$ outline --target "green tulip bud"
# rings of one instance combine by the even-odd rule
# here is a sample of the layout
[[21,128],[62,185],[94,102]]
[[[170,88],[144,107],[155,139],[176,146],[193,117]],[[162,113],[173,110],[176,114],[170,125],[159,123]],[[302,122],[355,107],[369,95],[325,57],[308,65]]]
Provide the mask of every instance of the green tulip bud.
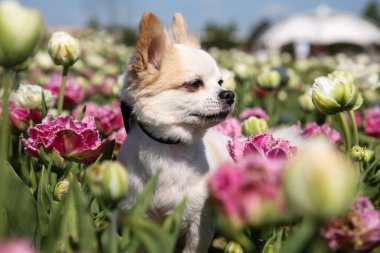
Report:
[[17,90],[13,95],[16,102],[20,107],[36,110],[42,110],[42,93],[44,94],[45,102],[48,108],[50,108],[54,106],[56,98],[55,97],[49,90],[44,90],[41,86],[37,85],[27,84],[21,84]]
[[48,46],[48,52],[53,61],[57,65],[62,65],[65,67],[69,67],[75,63],[79,59],[80,51],[80,46],[78,40],[74,38],[66,32],[55,32],[49,41]]
[[43,22],[42,17],[38,11],[22,7],[17,1],[4,1],[0,3],[0,66],[7,68],[12,68],[23,63],[36,52],[37,47],[42,38],[43,32]]
[[370,163],[374,158],[374,154],[375,154],[373,150],[368,149],[355,145],[357,146],[352,147],[351,152],[351,158],[357,161],[363,161],[366,163]]
[[319,77],[315,79],[310,93],[313,102],[317,109],[326,114],[334,114],[345,111],[354,110],[358,109],[361,105],[363,101],[362,94],[358,90],[353,81],[353,77],[349,73],[341,71],[337,71],[330,74],[326,77]]
[[307,93],[303,94],[304,95],[299,96],[298,101],[301,108],[305,111],[310,112],[315,110],[315,107],[311,98]]
[[252,116],[243,122],[243,134],[246,136],[252,136],[268,132],[268,126],[266,121],[262,119]]
[[242,253],[244,252],[242,248],[238,243],[231,241],[227,244],[227,245],[224,250],[224,253]]
[[65,179],[63,180],[58,182],[56,186],[55,185],[54,195],[54,199],[58,201],[59,201],[63,200],[67,193],[69,189],[69,181]]
[[127,191],[128,184],[127,179],[127,172],[125,168],[119,162],[111,161],[106,161],[99,164],[94,165],[89,169],[87,173],[91,188],[94,194],[102,201],[107,204],[115,204],[124,197]]
[[257,82],[258,86],[264,89],[271,90],[279,87],[281,83],[281,75],[277,70],[265,69],[257,76]]
[[357,175],[348,160],[343,156],[325,139],[314,139],[305,144],[302,151],[296,155],[285,170],[285,191],[290,209],[296,214],[314,218],[320,220],[325,220],[336,216],[342,213],[348,207],[355,195],[357,186]]

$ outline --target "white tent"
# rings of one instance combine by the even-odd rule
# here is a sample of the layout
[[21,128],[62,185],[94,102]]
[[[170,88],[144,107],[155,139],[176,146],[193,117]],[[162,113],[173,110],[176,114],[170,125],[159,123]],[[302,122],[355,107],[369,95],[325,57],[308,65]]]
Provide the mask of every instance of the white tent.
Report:
[[266,48],[272,50],[276,50],[289,43],[302,44],[328,45],[335,43],[349,43],[362,46],[367,46],[373,44],[380,45],[380,30],[375,25],[368,21],[348,13],[330,9],[328,6],[321,6],[313,11],[293,16],[279,22],[268,29],[260,38],[259,42]]

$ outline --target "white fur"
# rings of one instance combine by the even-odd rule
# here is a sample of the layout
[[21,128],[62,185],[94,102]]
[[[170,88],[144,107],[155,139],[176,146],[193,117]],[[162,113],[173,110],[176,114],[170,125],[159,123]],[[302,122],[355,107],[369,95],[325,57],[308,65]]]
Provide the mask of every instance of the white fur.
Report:
[[[213,58],[203,50],[193,48],[183,45],[174,45],[181,57],[181,64],[185,70],[180,79],[184,82],[192,80],[195,76],[201,78],[205,84],[203,88],[196,92],[189,92],[185,89],[178,89],[158,90],[153,96],[133,98],[133,111],[139,121],[144,123],[145,128],[156,137],[181,138],[181,144],[162,144],[152,139],[144,133],[136,122],[132,123],[132,128],[120,150],[118,160],[128,168],[129,182],[129,190],[125,200],[122,204],[122,208],[129,210],[134,204],[136,199],[149,179],[160,171],[158,182],[148,215],[159,221],[163,221],[186,196],[187,200],[186,208],[183,220],[182,232],[186,239],[183,253],[205,253],[210,245],[214,230],[213,220],[210,216],[207,200],[207,178],[210,172],[215,169],[223,162],[230,159],[226,147],[228,138],[217,132],[207,129],[217,124],[222,120],[205,121],[189,114],[194,112],[206,115],[215,114],[225,111],[232,111],[233,107],[221,100],[218,95],[223,89],[218,83],[221,77],[220,72]],[[128,90],[129,85],[127,81],[122,92],[124,98],[130,97]]]

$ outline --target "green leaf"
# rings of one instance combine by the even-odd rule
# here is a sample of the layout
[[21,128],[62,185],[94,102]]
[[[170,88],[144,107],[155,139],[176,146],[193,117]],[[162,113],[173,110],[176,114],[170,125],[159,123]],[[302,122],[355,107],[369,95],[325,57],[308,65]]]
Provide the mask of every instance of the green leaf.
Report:
[[174,250],[177,238],[180,232],[182,221],[182,219],[186,204],[186,199],[184,199],[176,208],[172,214],[166,219],[163,225],[163,229],[168,235],[170,239],[170,243],[169,247],[171,252]]
[[299,228],[284,242],[280,252],[283,253],[290,253],[288,252],[296,253],[309,252],[308,249],[310,248],[311,244],[318,235],[319,228],[315,222],[315,221],[304,219],[306,220],[303,220]]
[[47,116],[48,112],[48,109],[46,103],[46,101],[43,90],[42,93],[42,113],[41,118],[43,119]]
[[80,251],[85,252],[95,252],[97,247],[96,242],[95,227],[92,221],[92,218],[87,207],[88,205],[87,201],[83,193],[80,189],[78,182],[71,177],[70,184],[74,198],[74,202],[75,204],[78,223],[77,224],[78,228],[79,242],[79,247]]
[[0,169],[0,208],[2,211],[0,217],[0,224],[8,224],[5,233],[9,236],[24,236],[30,238],[34,238],[37,225],[37,216],[36,203],[29,189],[17,175],[10,164],[4,161],[0,163],[6,165]]
[[77,120],[81,121],[83,119],[86,109],[86,105],[84,105],[80,113],[78,114],[77,119]]
[[52,192],[49,191],[49,179],[51,171],[49,167],[49,171],[46,170],[45,166],[43,166],[41,172],[39,184],[37,192],[37,208],[38,222],[36,240],[35,242],[38,248],[39,248],[41,240],[48,234],[49,230],[50,212],[52,197]]
[[143,217],[148,210],[152,201],[154,193],[158,178],[159,174],[158,172],[154,177],[153,176],[145,186],[142,192],[137,199],[135,204],[133,208],[131,210],[128,215],[130,217],[136,218]]
[[159,226],[151,221],[147,220],[143,218],[137,218],[130,220],[130,225],[133,232],[136,237],[142,244],[146,251],[150,253],[160,253],[165,252],[169,253],[172,252],[170,248],[171,246],[171,240],[169,236],[165,233],[162,230]]

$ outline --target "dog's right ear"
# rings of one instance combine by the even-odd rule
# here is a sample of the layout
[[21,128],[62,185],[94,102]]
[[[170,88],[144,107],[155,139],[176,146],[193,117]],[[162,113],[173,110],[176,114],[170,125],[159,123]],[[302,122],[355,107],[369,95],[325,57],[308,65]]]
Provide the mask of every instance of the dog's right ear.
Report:
[[139,35],[136,47],[136,53],[134,61],[132,67],[137,73],[144,71],[152,67],[158,70],[160,66],[163,54],[164,53],[167,41],[167,37],[166,32],[163,26],[157,17],[153,13],[148,12],[144,13],[140,22]]

